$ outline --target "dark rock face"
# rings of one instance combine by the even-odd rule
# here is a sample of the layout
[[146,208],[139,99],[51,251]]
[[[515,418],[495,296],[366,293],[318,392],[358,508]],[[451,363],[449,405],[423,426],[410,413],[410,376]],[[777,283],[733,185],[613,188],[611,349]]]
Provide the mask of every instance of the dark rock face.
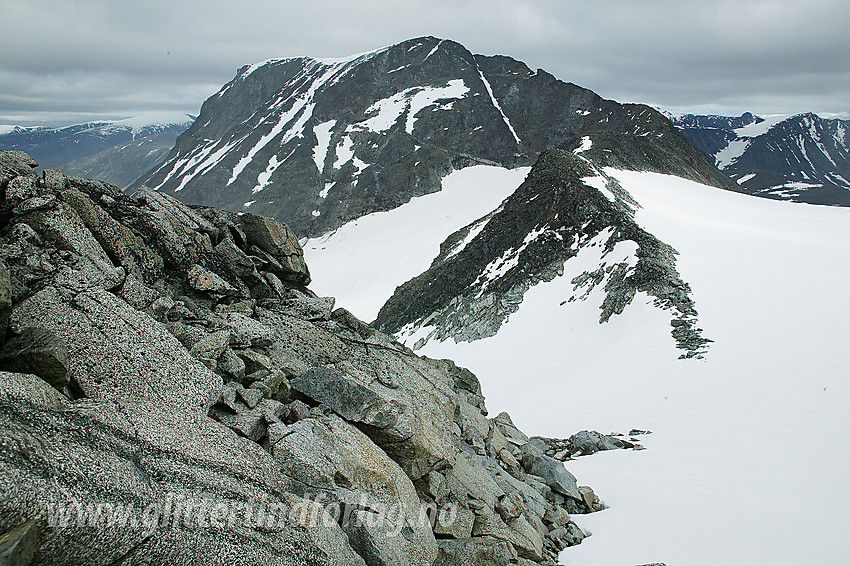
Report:
[[0,341],[5,335],[11,313],[11,309],[12,305],[11,298],[12,291],[9,271],[4,262],[0,261]]
[[[404,329],[411,334],[426,324],[435,327],[426,339],[451,337],[456,340],[470,341],[494,335],[509,315],[518,309],[525,292],[538,282],[551,280],[563,273],[565,262],[585,249],[602,246],[599,270],[580,274],[573,279],[575,294],[563,300],[583,300],[596,285],[604,284],[606,296],[600,308],[600,323],[621,312],[639,291],[654,297],[656,305],[671,312],[672,333],[685,357],[702,356],[708,341],[696,326],[696,310],[687,283],[681,280],[675,268],[675,250],[642,229],[634,222],[631,197],[614,181],[605,179],[614,200],[584,182],[583,178],[599,173],[592,160],[570,151],[552,150],[543,154],[525,181],[497,210],[447,238],[441,246],[441,252],[427,271],[400,286],[379,312],[375,325],[385,332],[396,333]],[[631,242],[636,246],[633,265],[619,257],[605,258],[620,242]]]
[[[233,211],[251,211],[284,220],[301,235],[316,236],[371,212],[393,209],[419,195],[440,190],[442,178],[452,170],[480,163],[508,167],[536,165],[532,176],[543,180],[524,183],[500,210],[449,236],[431,269],[399,288],[378,316],[377,326],[390,333],[428,321],[438,327],[432,338],[474,340],[495,334],[508,315],[517,310],[528,288],[552,279],[585,243],[602,236],[609,252],[620,241],[638,244],[636,269],[622,262],[582,275],[575,283],[576,297],[585,298],[596,285],[603,285],[607,296],[601,308],[600,323],[621,312],[639,291],[652,295],[657,305],[671,311],[672,334],[687,358],[702,355],[707,340],[700,335],[688,286],[675,271],[674,249],[639,228],[632,219],[632,199],[619,189],[620,202],[610,203],[602,193],[578,180],[608,167],[666,173],[732,190],[741,190],[660,113],[643,105],[615,103],[508,57],[474,55],[455,42],[428,37],[411,40],[347,60],[327,62],[309,58],[283,59],[245,67],[220,92],[206,101],[198,121],[180,137],[168,160],[136,182],[139,192],[172,195],[185,202],[217,206]],[[506,253],[518,264],[492,281],[478,277]],[[555,149],[575,150],[585,139],[591,142],[579,157],[567,156],[556,168]],[[486,224],[486,228],[460,253],[460,243]],[[259,236],[254,227],[242,225],[244,236],[255,241]],[[573,237],[579,238],[579,248],[571,247]]]
[[439,190],[442,177],[453,170],[474,164],[496,164],[509,167],[534,164],[541,152],[583,135],[593,134],[600,153],[604,139],[621,156],[618,165],[679,174],[727,189],[734,186],[658,112],[643,105],[621,105],[507,57],[474,55],[458,43],[425,36],[345,61],[327,62],[309,58],[283,59],[241,68],[234,79],[204,103],[199,119],[180,138],[165,163],[140,178],[133,186],[146,185],[190,203],[216,206],[233,211],[248,210],[286,222],[301,235],[316,236],[367,213],[395,208],[411,198]]
[[0,370],[21,373],[28,373],[37,375],[61,391],[68,383],[68,352],[64,345],[55,332],[41,328],[28,327],[23,329],[20,334],[7,342],[0,351]]
[[585,537],[568,515],[600,510],[600,502],[557,461],[542,454],[505,414],[489,420],[476,376],[448,361],[423,358],[304,287],[310,278],[292,230],[267,218],[187,206],[166,195],[142,190],[136,200],[109,184],[51,173],[37,179],[27,156],[0,152],[4,171],[23,171],[6,183],[25,177],[33,198],[54,197],[44,208],[21,213],[5,199],[0,205],[0,264],[9,267],[7,280],[10,336],[0,358],[13,363],[0,373],[0,543],[11,540],[31,564],[264,564],[347,565],[458,564],[460,560],[554,564],[560,551]]
[[[716,161],[718,166],[739,183],[740,191],[768,198],[827,205],[850,206],[850,139],[847,134],[850,129],[850,122],[836,119],[828,120],[811,113],[792,116],[773,124],[749,112],[738,118],[715,116],[688,115],[673,117],[672,122],[702,151]],[[752,128],[764,123],[763,127],[753,132]]]
[[0,536],[0,560],[4,565],[11,566],[25,566],[31,563],[35,552],[39,528],[35,521],[30,521],[1,535]]

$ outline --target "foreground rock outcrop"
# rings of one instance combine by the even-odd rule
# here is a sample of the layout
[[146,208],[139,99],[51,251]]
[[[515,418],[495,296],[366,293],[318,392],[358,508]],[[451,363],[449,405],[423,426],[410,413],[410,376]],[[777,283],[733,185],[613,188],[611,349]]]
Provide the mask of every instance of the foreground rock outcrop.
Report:
[[55,169],[36,177],[32,159],[19,152],[0,152],[0,329],[4,329],[0,368],[0,531],[22,564],[43,564],[530,564],[554,564],[560,551],[585,537],[569,516],[601,509],[600,501],[551,455],[558,440],[528,439],[504,413],[489,420],[477,377],[448,361],[423,358],[306,288],[311,278],[295,235],[286,226],[262,217],[187,206],[166,195],[142,189],[134,199],[106,183],[67,176]]

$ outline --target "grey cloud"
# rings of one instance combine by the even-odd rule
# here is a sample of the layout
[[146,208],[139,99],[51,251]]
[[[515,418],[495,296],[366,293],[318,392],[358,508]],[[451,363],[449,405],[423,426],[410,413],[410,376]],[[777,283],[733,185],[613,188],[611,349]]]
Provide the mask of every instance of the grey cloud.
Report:
[[476,53],[509,55],[612,99],[644,102],[671,108],[712,108],[719,112],[847,111],[850,86],[850,40],[845,29],[850,17],[850,3],[843,0],[756,0],[747,2],[679,0],[608,0],[603,2],[476,0],[460,3],[444,0],[398,2],[331,2],[191,1],[5,0],[0,28],[0,122],[27,115],[34,119],[70,113],[123,116],[146,110],[169,109],[196,112],[203,100],[232,78],[239,65],[269,58],[300,55],[331,57],[369,50],[415,36],[430,35],[455,39]]

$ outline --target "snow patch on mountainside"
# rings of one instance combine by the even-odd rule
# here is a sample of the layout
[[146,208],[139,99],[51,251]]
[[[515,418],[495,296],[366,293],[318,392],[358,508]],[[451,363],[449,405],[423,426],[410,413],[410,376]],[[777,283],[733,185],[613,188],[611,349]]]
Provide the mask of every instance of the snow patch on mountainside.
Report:
[[[765,117],[759,122],[754,122],[743,127],[731,130],[738,138],[731,141],[722,149],[714,155],[716,166],[720,169],[724,169],[734,164],[737,159],[742,156],[752,142],[752,138],[765,134],[778,124],[796,115],[782,114],[776,115],[769,115]],[[805,152],[805,146],[801,149]]]
[[331,120],[314,126],[314,133],[317,138],[317,145],[314,147],[313,154],[314,161],[319,172],[322,173],[324,166],[324,162],[328,151],[331,138],[331,129],[336,125],[336,120]]
[[332,167],[337,169],[346,163],[352,160],[354,155],[353,150],[353,142],[350,136],[344,136],[340,141],[336,147],[336,157]]
[[751,142],[749,139],[740,139],[732,141],[723,149],[718,152],[715,157],[718,169],[723,169],[734,163],[746,150],[749,146]]
[[587,151],[592,148],[592,139],[588,136],[583,136],[581,140],[580,146],[574,151],[575,154],[579,154]]
[[846,148],[848,147],[847,144],[846,129],[843,124],[839,123],[836,129],[834,136],[835,141],[842,146]]
[[270,178],[279,165],[286,161],[286,157],[283,161],[278,161],[277,155],[272,155],[265,171],[258,176],[257,185],[252,190],[252,194],[255,194],[263,190],[270,182]]
[[234,142],[226,143],[223,140],[219,143],[223,145],[216,152],[209,153],[216,146],[212,143],[204,147],[194,156],[186,162],[185,166],[179,170],[175,169],[181,176],[181,183],[175,188],[174,192],[178,192],[183,189],[188,182],[196,175],[202,174],[219,163],[235,144]]
[[[299,137],[303,137],[305,127],[312,117],[315,106],[314,97],[319,90],[326,85],[333,84],[348,73],[353,63],[368,59],[387,48],[337,59],[319,59],[309,58],[309,62],[289,83],[298,84],[302,81],[307,87],[303,92],[300,88],[287,97],[281,96],[270,106],[268,115],[262,121],[275,122],[274,126],[258,140],[253,145],[234,165],[227,185],[234,183],[261,150],[280,137],[278,144],[282,146]],[[320,140],[314,154],[318,170],[322,171],[323,157],[326,153],[329,142],[329,133],[334,124],[327,122],[317,126],[314,131]],[[262,66],[279,63],[287,60],[271,60],[249,66],[237,79],[242,80]],[[190,173],[183,173],[180,189],[196,175],[202,174],[206,168]],[[265,186],[269,180],[263,178],[268,170],[258,175],[256,188]],[[250,131],[230,144],[230,148],[237,147],[250,136]],[[177,170],[176,162],[172,170],[159,186],[171,177]],[[218,94],[223,94],[226,88]]]
[[390,297],[397,286],[426,270],[439,252],[439,247],[446,237],[497,208],[523,181],[530,169],[526,167],[512,170],[491,166],[477,165],[452,172],[442,180],[442,191],[415,198],[395,210],[370,214],[349,223],[326,235],[306,241],[303,248],[314,282],[311,287],[317,294],[335,296],[339,304],[363,320],[373,321],[386,299]]
[[794,116],[793,114],[777,114],[775,115],[760,116],[764,119],[760,122],[754,122],[744,127],[733,130],[738,137],[746,137],[750,138],[759,136],[765,134],[774,126]]
[[[338,72],[338,66],[330,66],[320,77],[312,81],[307,91],[295,97],[289,109],[281,113],[277,118],[277,122],[271,130],[260,138],[248,152],[234,166],[231,177],[227,184],[231,185],[253,159],[255,155],[290,126],[280,143],[282,145],[303,134],[303,129],[307,122],[312,116],[312,111],[315,106],[312,102],[314,93]],[[274,111],[288,101],[291,97],[274,105],[272,109]]]
[[[649,449],[641,452],[614,451],[568,462],[579,483],[591,485],[610,509],[574,519],[593,536],[562,554],[562,562],[594,566],[659,562],[699,566],[768,563],[779,566],[843,563],[850,549],[846,511],[850,504],[845,472],[850,466],[850,445],[836,440],[850,436],[850,384],[845,350],[850,340],[850,297],[844,288],[850,276],[850,210],[766,200],[713,188],[672,176],[606,169],[641,205],[636,214],[638,224],[679,251],[677,269],[691,286],[700,312],[700,324],[716,342],[704,360],[674,360],[670,353],[669,316],[641,292],[623,313],[604,324],[598,323],[602,284],[590,290],[592,300],[569,301],[575,293],[573,261],[588,261],[587,269],[595,269],[603,246],[582,247],[578,256],[566,262],[564,275],[529,289],[520,307],[493,337],[469,343],[430,342],[419,352],[434,358],[450,357],[480,378],[492,414],[507,409],[519,427],[560,438],[582,429],[627,432],[631,427],[654,431],[639,441]],[[805,511],[790,511],[785,493],[805,493]],[[612,261],[628,258],[630,249],[616,250]],[[803,522],[807,525],[804,536],[793,535]]]
[[483,218],[470,227],[470,228],[467,234],[462,241],[456,244],[446,256],[446,260],[458,254],[483,231],[489,222],[489,218]]
[[412,134],[418,112],[440,100],[455,100],[463,97],[470,91],[462,79],[449,80],[445,87],[412,87],[376,102],[366,110],[366,114],[375,114],[369,118],[352,126],[379,133],[391,128],[402,115],[407,113],[405,128],[408,134]]
[[191,123],[194,119],[186,113],[164,111],[162,112],[151,112],[124,119],[112,121],[111,126],[117,128],[130,128],[134,137],[142,133],[148,128],[159,126],[177,125]]
[[521,142],[519,137],[495,96],[491,86],[481,70],[479,68],[478,72],[481,79],[490,98],[493,105],[500,114],[503,121],[510,131],[518,146]]
[[499,257],[488,264],[479,275],[472,285],[473,287],[481,285],[478,296],[481,296],[487,288],[489,283],[502,277],[509,271],[519,264],[519,258],[521,253],[527,248],[529,244],[546,231],[546,227],[540,227],[532,230],[524,239],[521,245],[515,249],[511,248],[507,250]]

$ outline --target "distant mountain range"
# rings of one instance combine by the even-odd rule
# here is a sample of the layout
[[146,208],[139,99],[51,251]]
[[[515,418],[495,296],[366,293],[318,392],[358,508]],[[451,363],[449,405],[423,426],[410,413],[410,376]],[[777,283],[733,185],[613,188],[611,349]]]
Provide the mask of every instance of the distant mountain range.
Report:
[[746,113],[739,117],[688,114],[682,115],[669,115],[674,125],[683,131],[694,144],[714,159],[718,167],[738,182],[744,192],[764,197],[819,204],[850,206],[850,140],[847,135],[850,128],[850,120],[824,119],[813,113],[762,117]]
[[0,148],[24,151],[33,157],[41,168],[59,168],[69,174],[95,178],[125,187],[163,159],[173,146],[178,135],[187,129],[195,118],[190,115],[177,113],[154,113],[122,120],[93,122],[57,128],[12,126],[0,131]]

